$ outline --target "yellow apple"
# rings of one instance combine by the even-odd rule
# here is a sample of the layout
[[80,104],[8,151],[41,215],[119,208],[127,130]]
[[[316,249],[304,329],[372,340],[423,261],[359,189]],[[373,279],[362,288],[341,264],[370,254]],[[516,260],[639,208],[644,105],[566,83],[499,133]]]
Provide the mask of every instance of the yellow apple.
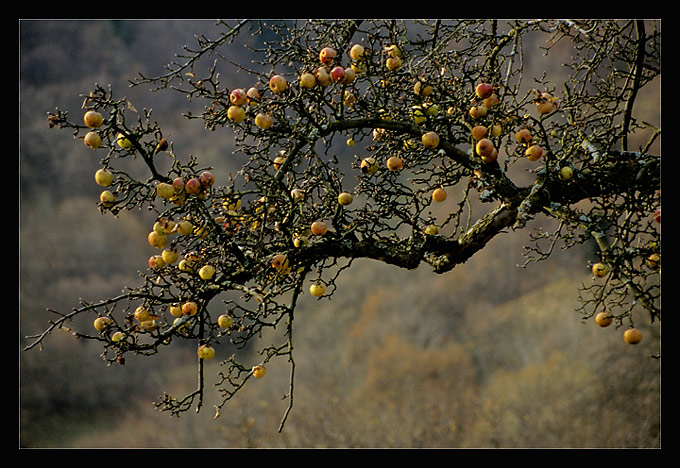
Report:
[[624,341],[629,344],[639,344],[642,340],[642,333],[638,330],[634,328],[628,328],[623,334]]
[[218,317],[217,322],[218,326],[222,328],[230,328],[233,324],[233,318],[228,314],[223,314]]
[[319,85],[324,86],[328,86],[331,82],[331,78],[327,68],[323,66],[321,67],[320,67],[315,71],[315,75],[316,81]]
[[177,225],[177,232],[182,235],[188,235],[192,233],[193,231],[193,225],[190,221],[186,220],[181,220]]
[[147,240],[150,245],[159,249],[163,249],[167,243],[168,239],[166,234],[162,234],[155,231],[151,231],[148,235]]
[[253,377],[257,378],[261,378],[264,377],[266,369],[263,365],[257,365],[253,367],[252,372]]
[[423,146],[430,148],[436,148],[439,144],[440,140],[438,135],[435,131],[430,131],[423,134],[421,138],[421,143],[422,141]]
[[359,44],[356,44],[351,47],[349,54],[352,59],[356,61],[359,61],[364,59],[365,51],[365,49],[363,45]]
[[313,73],[306,72],[301,74],[299,79],[299,83],[302,88],[310,89],[314,87],[316,84],[316,78]]
[[269,82],[269,86],[272,91],[276,94],[283,92],[287,87],[287,82],[285,78],[281,75],[275,75],[270,78]]
[[111,325],[111,318],[107,317],[100,316],[95,319],[93,325],[96,330],[101,331],[105,330],[107,328]]
[[197,353],[199,357],[200,358],[204,360],[209,360],[215,357],[215,349],[212,347],[206,344],[205,344],[198,347]]
[[83,118],[85,125],[90,128],[96,128],[100,127],[103,123],[103,116],[98,111],[90,110],[85,113]]
[[486,107],[482,104],[478,104],[480,105],[472,106],[469,111],[469,115],[474,119],[478,119],[482,118],[486,116],[488,111]]
[[403,167],[403,162],[401,158],[397,156],[393,156],[387,159],[386,165],[389,171],[395,172],[400,171]]
[[341,205],[345,206],[350,205],[353,201],[353,195],[347,192],[343,192],[338,195],[338,203]]
[[607,327],[612,323],[613,319],[613,317],[611,313],[607,311],[602,311],[596,315],[595,320],[596,324],[601,327]]
[[493,151],[495,147],[492,141],[486,138],[481,138],[477,143],[475,147],[476,151],[479,156],[483,158],[487,158],[492,155]]
[[171,264],[176,263],[179,257],[178,254],[175,250],[168,249],[166,249],[162,251],[161,256],[163,260],[166,264]]
[[101,192],[100,197],[100,202],[105,206],[110,206],[115,202],[115,198],[112,192],[108,190],[106,190]]
[[123,149],[129,150],[132,146],[132,142],[121,133],[119,133],[116,138],[116,143]]
[[325,292],[325,287],[323,284],[319,283],[314,283],[310,286],[309,290],[311,295],[315,297],[319,297],[323,295]]
[[322,235],[326,234],[327,230],[327,228],[326,224],[322,221],[316,221],[311,224],[310,229],[311,233],[314,235]]
[[206,264],[200,268],[198,273],[201,278],[205,280],[209,280],[212,279],[215,273],[215,269],[212,265]]
[[516,132],[516,139],[518,143],[522,144],[526,144],[530,142],[532,138],[530,131],[526,128],[524,128]]
[[425,229],[424,231],[426,235],[434,235],[438,234],[439,230],[439,227],[435,225],[428,225]]
[[142,306],[138,306],[135,310],[134,315],[135,319],[139,321],[139,322],[143,322],[151,319],[151,314],[147,307]]
[[95,131],[91,131],[86,134],[83,141],[86,146],[94,150],[100,147],[102,143],[102,140],[99,134]]
[[471,134],[473,138],[477,141],[481,140],[482,138],[486,137],[488,131],[486,127],[481,125],[476,125],[478,126],[473,127],[471,131]]
[[543,149],[538,145],[534,144],[535,145],[532,145],[528,148],[527,149],[525,153],[526,157],[531,161],[537,161],[541,157],[543,153]]
[[231,105],[227,111],[227,117],[232,121],[236,123],[242,122],[245,118],[246,113],[243,107],[234,105]]
[[170,305],[169,310],[170,314],[174,317],[180,317],[183,315],[182,308],[179,304],[175,303]]
[[395,56],[391,56],[387,58],[386,62],[386,66],[389,70],[394,71],[399,69],[402,65],[402,59],[399,57]]
[[432,195],[432,199],[436,202],[442,202],[447,199],[447,194],[445,190],[442,188],[438,188],[433,191]]
[[573,176],[573,171],[570,166],[565,166],[560,169],[558,175],[560,179],[565,181],[571,179]]
[[97,170],[95,174],[95,180],[98,185],[103,186],[109,186],[112,184],[114,177],[112,173],[106,169],[102,168]]
[[376,173],[379,168],[378,162],[375,158],[371,157],[366,157],[368,158],[363,159],[360,165],[361,172],[367,175],[372,175]]
[[604,277],[609,271],[608,267],[603,263],[599,262],[593,265],[591,270],[592,270],[593,275],[597,277]]
[[269,129],[273,124],[273,119],[271,115],[264,113],[258,113],[255,118],[254,122],[256,126],[262,129]]
[[195,301],[191,301],[184,303],[182,306],[182,314],[188,316],[195,316],[198,310],[198,305]]
[[175,196],[175,190],[173,186],[169,183],[163,182],[159,182],[156,187],[156,191],[158,196],[165,199],[169,199]]

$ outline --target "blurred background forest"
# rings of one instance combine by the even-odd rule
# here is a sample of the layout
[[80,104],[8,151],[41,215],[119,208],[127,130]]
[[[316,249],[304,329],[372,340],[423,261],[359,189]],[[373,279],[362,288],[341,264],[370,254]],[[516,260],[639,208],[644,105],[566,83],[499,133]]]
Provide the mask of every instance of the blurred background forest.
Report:
[[[118,219],[97,212],[98,187],[93,179],[100,158],[67,132],[48,129],[47,113],[58,107],[79,116],[82,98],[97,83],[112,86],[116,97],[127,95],[136,109],[150,108],[179,155],[195,155],[220,178],[237,169],[244,160],[231,152],[232,131],[205,132],[199,120],[188,120],[180,114],[202,105],[174,92],[151,93],[148,87],[127,88],[138,72],[156,76],[196,34],[216,35],[213,21],[20,21],[20,179],[19,338],[20,447],[575,447],[660,447],[660,361],[649,357],[660,350],[660,328],[641,315],[635,319],[645,338],[638,346],[625,345],[617,328],[602,329],[576,312],[579,286],[591,281],[587,262],[594,259],[594,246],[588,245],[567,252],[557,251],[549,261],[519,268],[531,230],[549,226],[539,217],[527,230],[503,234],[467,263],[440,277],[424,266],[408,272],[371,261],[358,261],[341,278],[332,301],[303,297],[295,324],[296,387],[294,408],[282,433],[276,432],[287,402],[288,364],[280,359],[269,364],[266,378],[253,382],[214,419],[212,385],[220,366],[217,358],[208,365],[208,400],[201,411],[177,418],[155,411],[153,403],[165,391],[178,397],[195,386],[195,346],[174,346],[152,358],[129,358],[124,366],[106,366],[96,345],[59,332],[47,339],[44,349],[24,352],[25,336],[41,332],[51,317],[46,308],[69,312],[81,298],[94,301],[119,294],[125,286],[138,284],[152,249],[145,240],[152,221],[146,212],[123,213]],[[526,60],[525,76],[549,73],[559,82],[560,64],[537,53]],[[646,120],[659,121],[660,90],[654,91]],[[230,60],[249,62],[246,48],[230,47]],[[253,78],[234,74],[231,86],[249,86]],[[218,349],[218,357],[225,358],[233,351]]]

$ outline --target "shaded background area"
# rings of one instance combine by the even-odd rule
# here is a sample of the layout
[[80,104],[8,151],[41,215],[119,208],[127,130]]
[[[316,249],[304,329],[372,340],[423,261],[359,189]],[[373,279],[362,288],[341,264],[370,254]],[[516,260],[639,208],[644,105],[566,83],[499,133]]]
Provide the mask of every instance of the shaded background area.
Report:
[[[199,121],[187,120],[180,114],[203,104],[190,102],[178,92],[152,93],[145,87],[127,88],[138,72],[156,76],[196,34],[216,35],[212,21],[21,21],[20,26],[20,337],[19,341],[20,443],[21,447],[660,447],[660,362],[649,357],[659,351],[659,326],[636,316],[645,337],[640,346],[625,346],[619,329],[599,329],[592,320],[583,322],[575,310],[578,286],[591,280],[586,262],[593,259],[593,245],[555,254],[550,261],[523,268],[522,247],[528,242],[529,230],[501,235],[474,258],[445,275],[435,276],[426,266],[407,272],[371,261],[358,261],[338,282],[338,293],[330,301],[304,297],[296,314],[295,343],[296,374],[295,405],[283,433],[276,432],[287,403],[280,398],[287,390],[289,368],[282,360],[269,364],[266,378],[253,382],[213,420],[214,395],[208,380],[208,398],[201,412],[176,418],[154,411],[153,402],[164,392],[179,395],[195,386],[195,350],[193,346],[174,346],[153,358],[130,358],[124,366],[106,366],[97,346],[58,332],[46,340],[44,349],[23,352],[24,336],[41,332],[50,318],[46,308],[69,312],[81,298],[92,301],[119,294],[126,285],[136,285],[153,249],[145,242],[151,220],[146,212],[124,213],[117,219],[99,214],[96,203],[100,191],[92,176],[99,166],[98,156],[64,131],[49,130],[46,115],[57,107],[78,114],[84,94],[96,83],[112,86],[117,96],[127,95],[137,109],[150,108],[166,134],[171,134],[176,154],[193,154],[222,178],[240,166],[239,155],[232,154],[230,130],[205,132]],[[249,61],[246,49],[235,47],[228,52],[236,63]],[[209,362],[208,379],[215,379],[220,359]],[[233,86],[246,86],[251,78],[235,75]],[[546,67],[536,59],[527,75]],[[232,350],[218,348],[218,358],[226,358]],[[531,228],[540,228],[546,220],[536,219]]]

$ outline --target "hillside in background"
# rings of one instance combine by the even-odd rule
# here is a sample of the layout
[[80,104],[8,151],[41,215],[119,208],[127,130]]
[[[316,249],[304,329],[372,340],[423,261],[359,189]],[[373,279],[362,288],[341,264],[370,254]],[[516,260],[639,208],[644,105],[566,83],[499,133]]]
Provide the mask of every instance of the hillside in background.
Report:
[[[213,419],[213,401],[208,400],[200,413],[174,418],[154,410],[152,403],[165,391],[178,394],[191,390],[195,383],[195,351],[189,344],[151,358],[130,358],[125,366],[106,366],[97,347],[62,333],[47,339],[45,349],[23,352],[24,336],[41,332],[50,318],[46,308],[69,312],[81,298],[92,301],[119,294],[126,285],[136,285],[150,252],[146,239],[150,224],[150,213],[124,213],[117,219],[99,214],[96,203],[99,191],[92,177],[99,164],[94,154],[63,131],[49,130],[45,115],[57,107],[78,113],[82,97],[95,83],[110,84],[118,95],[128,95],[137,108],[149,108],[175,142],[175,153],[195,155],[224,177],[239,166],[239,156],[231,154],[230,132],[205,132],[198,122],[185,120],[180,114],[196,105],[177,93],[151,93],[146,89],[126,87],[138,71],[154,75],[200,32],[211,36],[211,21],[34,21],[20,23],[20,341],[20,444],[25,447],[660,447],[660,361],[649,357],[659,351],[660,325],[648,326],[644,317],[636,318],[646,338],[639,346],[627,346],[616,328],[601,329],[576,313],[579,286],[590,281],[587,263],[592,257],[591,245],[555,254],[549,261],[522,268],[522,246],[528,243],[529,231],[510,232],[492,241],[484,251],[446,275],[436,276],[425,266],[409,272],[371,261],[358,261],[338,280],[338,290],[331,300],[304,297],[295,321],[296,384],[294,409],[283,433],[276,432],[285,407],[289,367],[284,360],[271,362],[265,379],[256,382],[225,407],[220,418]],[[212,378],[220,370],[217,358],[206,374]],[[225,344],[217,353],[223,360],[233,351]],[[246,49],[233,60],[247,61]],[[537,219],[531,228],[541,228],[544,221]]]

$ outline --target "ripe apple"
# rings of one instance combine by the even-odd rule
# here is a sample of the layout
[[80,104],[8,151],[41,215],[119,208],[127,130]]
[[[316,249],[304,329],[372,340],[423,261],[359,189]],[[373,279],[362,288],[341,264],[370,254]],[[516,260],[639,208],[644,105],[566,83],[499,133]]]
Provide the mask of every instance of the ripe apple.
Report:
[[93,324],[95,329],[99,331],[103,331],[104,330],[111,325],[111,319],[108,317],[100,316],[95,319]]
[[311,295],[315,297],[319,297],[323,295],[325,292],[325,287],[323,284],[319,283],[314,283],[311,285],[309,290]]
[[115,202],[115,198],[112,192],[108,190],[105,190],[101,192],[100,197],[100,202],[105,206],[110,206]]
[[326,234],[327,230],[327,228],[326,224],[322,221],[316,221],[311,224],[310,228],[311,234],[320,236]]
[[184,314],[182,312],[182,308],[178,303],[174,303],[170,305],[169,310],[170,314],[174,317],[180,317]]
[[237,88],[232,90],[229,96],[230,102],[234,105],[238,106],[242,106],[246,104],[248,99],[247,95],[245,90],[241,88]]
[[103,123],[103,115],[98,112],[94,110],[88,110],[84,115],[83,119],[86,126],[90,128],[96,128],[100,127]]
[[153,269],[158,269],[163,268],[166,264],[167,263],[163,260],[162,255],[155,254],[150,257],[148,261],[149,267]]
[[481,157],[482,161],[486,163],[490,163],[496,161],[498,157],[498,150],[494,147],[492,151],[489,155],[482,155]]
[[94,131],[89,131],[85,136],[83,141],[85,145],[94,150],[100,147],[102,143],[101,137],[98,133]]
[[481,157],[488,157],[492,154],[495,147],[491,140],[486,138],[482,138],[482,139],[478,141],[475,147],[477,154]]
[[338,195],[338,203],[343,206],[345,206],[350,205],[353,201],[353,195],[347,192],[343,192]]
[[440,140],[438,135],[435,131],[430,131],[423,134],[421,138],[421,143],[422,141],[423,146],[430,148],[436,148],[439,144]]
[[273,124],[273,117],[270,115],[262,112],[257,114],[254,120],[255,125],[260,128],[265,130],[270,128]]
[[309,242],[309,238],[306,236],[302,235],[298,235],[293,238],[293,245],[297,248],[303,247],[307,245]]
[[273,257],[271,265],[274,269],[279,270],[285,271],[288,270],[289,266],[289,261],[286,255],[284,254],[277,254]]
[[178,261],[179,256],[177,252],[177,251],[170,249],[164,249],[161,254],[161,256],[163,260],[166,264],[172,264]]
[[257,378],[261,378],[265,376],[266,368],[261,365],[257,365],[253,367],[252,372],[253,377]]
[[596,324],[601,327],[607,327],[612,323],[613,319],[613,317],[611,313],[607,311],[602,311],[596,315],[595,320]]
[[193,316],[197,313],[198,309],[198,305],[195,301],[191,301],[184,303],[182,306],[182,314],[185,315],[189,316]]
[[112,183],[114,178],[113,174],[109,171],[103,168],[100,169],[95,172],[95,180],[98,185],[103,186],[110,186]]
[[573,176],[573,170],[570,166],[565,166],[560,169],[560,170],[558,174],[559,178],[564,181],[571,179]]
[[368,158],[363,159],[360,165],[360,169],[362,173],[368,175],[372,175],[376,173],[379,168],[378,162],[375,158],[371,157],[366,157]]
[[545,101],[543,102],[539,102],[537,105],[537,109],[540,115],[546,115],[552,113],[555,109],[556,108],[554,102]]
[[143,306],[138,306],[135,310],[134,315],[135,319],[139,321],[139,322],[143,322],[152,319],[151,314],[149,310],[145,307]]
[[331,82],[331,78],[327,68],[322,66],[323,67],[319,67],[315,72],[315,75],[316,81],[319,85],[324,86],[328,86]]
[[246,112],[242,106],[231,105],[227,111],[227,117],[232,121],[236,123],[242,122],[245,118]]
[[116,143],[123,149],[130,149],[132,146],[132,142],[121,133],[119,133],[116,138]]
[[269,82],[269,86],[272,91],[276,94],[283,92],[287,87],[287,82],[285,78],[281,75],[275,75],[270,78]]
[[214,358],[215,354],[215,349],[212,347],[206,344],[199,346],[197,353],[200,359],[207,360]]
[[473,127],[471,131],[471,134],[473,138],[477,141],[478,141],[486,137],[488,131],[486,127],[481,125],[476,125],[478,126]]
[[331,70],[330,74],[331,80],[337,82],[341,81],[344,77],[345,73],[345,69],[344,68],[340,66],[336,66]]
[[397,156],[393,156],[387,159],[386,165],[389,171],[395,172],[400,171],[403,167],[403,162],[401,158]]
[[181,192],[184,188],[185,184],[183,178],[181,177],[176,177],[172,182],[173,188],[174,188],[176,192]]
[[334,48],[330,47],[323,47],[319,53],[319,58],[321,62],[325,65],[330,65],[337,56],[337,52]]
[[537,161],[541,157],[543,153],[543,149],[538,145],[535,144],[526,149],[525,156],[531,161]]
[[634,328],[628,328],[623,334],[623,338],[626,343],[631,344],[639,344],[642,340],[642,333],[638,330]]
[[212,265],[206,264],[200,268],[198,273],[200,277],[204,280],[208,280],[212,279],[215,273],[215,269]]
[[341,81],[342,84],[348,84],[352,83],[355,79],[356,77],[356,73],[355,69],[351,68],[345,68],[344,71],[344,75]]
[[349,54],[352,59],[356,61],[360,61],[364,59],[365,57],[365,53],[366,51],[363,45],[359,44],[356,44],[351,47]]
[[313,73],[306,72],[301,74],[299,79],[299,83],[302,88],[310,89],[314,87],[316,84],[316,78]]
[[198,194],[201,191],[202,185],[199,179],[197,178],[190,178],[185,184],[185,189],[186,193],[194,195]]
[[530,142],[532,138],[530,131],[526,128],[524,128],[516,132],[516,139],[518,143],[522,144],[526,144]]
[[592,269],[592,274],[596,277],[604,277],[609,271],[608,267],[603,263],[599,262],[593,265],[591,271]]
[[479,119],[484,117],[487,115],[488,109],[483,104],[479,104],[479,105],[472,106],[469,111],[469,115],[474,119]]
[[169,199],[175,195],[175,190],[171,183],[161,182],[156,185],[156,191],[158,196],[165,199]]
[[384,50],[388,53],[389,56],[396,57],[403,57],[403,53],[400,47],[395,44],[391,44],[393,45],[385,46]]
[[488,109],[489,109],[497,105],[500,101],[496,93],[492,93],[491,95],[483,100],[483,105]]
[[442,188],[438,188],[433,191],[432,195],[432,199],[436,202],[442,202],[447,199],[447,194],[445,190]]
[[386,62],[386,66],[389,70],[394,71],[399,69],[402,65],[402,59],[399,57],[395,56],[391,56],[387,58]]
[[427,84],[420,80],[418,80],[414,85],[413,89],[415,94],[424,97],[430,96],[433,91],[433,87],[431,85]]
[[251,87],[246,91],[246,95],[248,100],[248,102],[256,102],[260,100],[261,98],[261,94],[257,88],[255,87]]
[[427,117],[425,114],[421,105],[417,105],[412,107],[412,115],[413,119],[416,124],[420,124],[425,122],[427,121]]
[[209,171],[203,171],[200,175],[199,177],[199,181],[202,187],[207,189],[213,185],[214,185],[215,179],[214,175]]
[[491,134],[493,137],[497,137],[501,135],[502,131],[502,125],[498,123],[494,123],[491,128]]
[[193,225],[190,221],[186,220],[181,220],[177,225],[177,232],[182,235],[188,235],[192,233],[193,231]]
[[475,92],[476,90],[476,95],[481,99],[485,99],[489,97],[493,94],[493,87],[491,84],[487,83],[481,83],[476,86]]
[[150,245],[159,249],[163,249],[167,243],[168,240],[167,235],[159,233],[155,231],[151,231],[148,235],[148,241]]
[[118,331],[114,333],[111,338],[112,342],[118,343],[118,342],[122,341],[125,337],[125,333],[121,331]]
[[233,318],[228,314],[223,314],[218,317],[217,322],[218,326],[222,328],[230,328],[233,324]]

